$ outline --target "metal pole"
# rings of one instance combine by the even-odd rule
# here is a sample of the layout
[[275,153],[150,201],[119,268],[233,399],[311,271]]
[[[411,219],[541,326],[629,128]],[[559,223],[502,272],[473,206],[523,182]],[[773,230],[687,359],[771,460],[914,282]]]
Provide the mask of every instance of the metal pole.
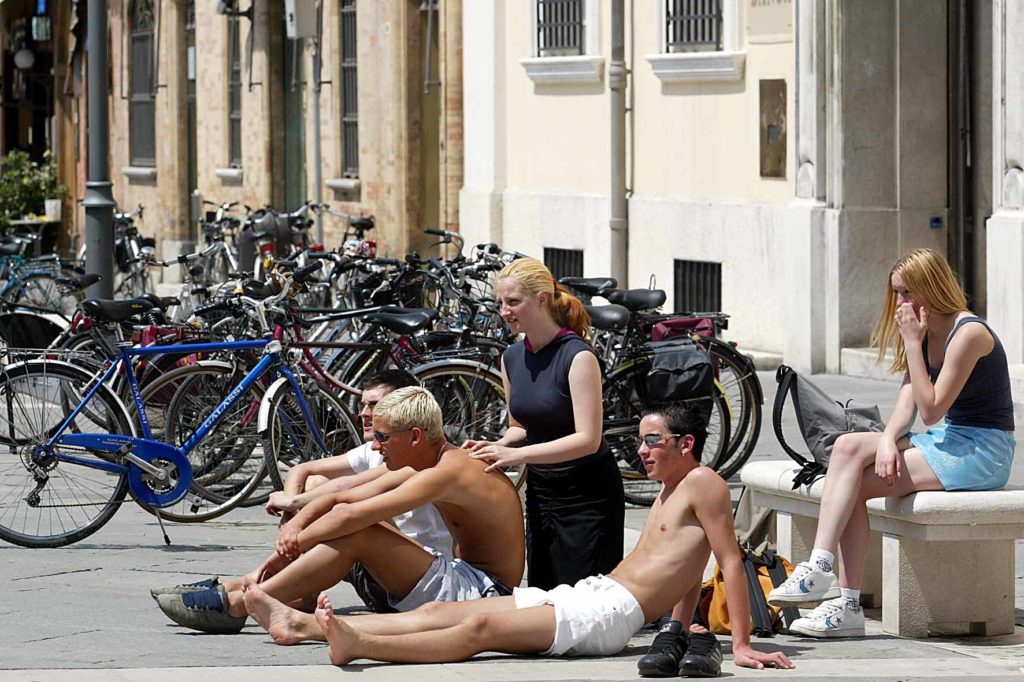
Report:
[[107,78],[108,63],[107,44],[108,23],[106,0],[88,0],[87,14],[88,98],[88,175],[83,203],[86,214],[86,270],[101,275],[102,279],[87,290],[89,297],[110,298],[113,294],[113,210],[114,206],[109,175],[109,132]]
[[628,287],[628,207],[626,193],[626,93],[627,73],[624,57],[624,0],[612,0],[611,43],[611,59],[609,63],[609,87],[611,92],[610,127],[611,180],[610,195],[611,214],[609,223],[611,234],[611,275],[618,280],[620,287]]
[[[315,183],[315,200],[318,206],[323,205],[323,184],[322,177],[323,167],[321,148],[321,112],[320,108],[322,57],[322,31],[323,5],[321,1],[317,10],[317,27],[313,60],[313,135]],[[317,229],[318,241],[322,246],[324,243],[324,211],[317,210]]]

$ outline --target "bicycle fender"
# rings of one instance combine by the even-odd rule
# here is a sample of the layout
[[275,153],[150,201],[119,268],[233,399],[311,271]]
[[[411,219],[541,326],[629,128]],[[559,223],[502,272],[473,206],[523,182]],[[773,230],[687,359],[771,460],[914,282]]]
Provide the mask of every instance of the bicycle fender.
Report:
[[257,433],[261,435],[265,433],[269,425],[270,406],[274,397],[279,390],[286,390],[290,389],[290,383],[287,378],[282,376],[275,380],[265,392],[260,405],[258,417]]

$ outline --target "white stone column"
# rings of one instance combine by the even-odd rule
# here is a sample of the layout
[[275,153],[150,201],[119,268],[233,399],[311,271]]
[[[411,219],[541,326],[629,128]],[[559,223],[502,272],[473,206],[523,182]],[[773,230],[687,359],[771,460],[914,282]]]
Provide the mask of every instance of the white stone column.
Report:
[[459,194],[460,208],[460,230],[468,244],[503,241],[502,216],[502,199],[506,181],[505,47],[505,3],[471,1],[463,2],[463,86],[465,151],[464,164],[464,184]]
[[[988,318],[999,335],[1006,352],[1012,375],[1024,375],[1024,277],[1024,81],[1019,77],[1024,60],[1024,7],[1016,0],[993,0],[993,70],[992,85],[993,137],[992,170],[993,214],[987,222],[987,262]],[[1024,398],[1018,389],[1014,398],[1019,401]]]

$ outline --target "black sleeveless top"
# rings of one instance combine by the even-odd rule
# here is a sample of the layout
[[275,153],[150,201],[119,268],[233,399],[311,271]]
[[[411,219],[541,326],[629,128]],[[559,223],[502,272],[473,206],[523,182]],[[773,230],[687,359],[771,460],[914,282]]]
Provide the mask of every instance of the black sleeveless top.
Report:
[[[527,349],[523,340],[515,343],[504,352],[503,358],[505,371],[510,383],[509,403],[511,415],[527,432],[527,444],[549,442],[575,433],[575,424],[568,377],[573,358],[580,352],[593,352],[590,345],[573,332],[557,337],[535,353]],[[603,437],[597,452],[571,461],[549,464],[529,464],[532,470],[558,469],[562,470],[584,464],[610,451]]]
[[[1013,407],[1006,355],[1000,340],[984,320],[974,315],[958,321],[946,340],[944,348],[948,346],[953,337],[964,324],[974,322],[984,325],[994,339],[994,347],[992,351],[978,360],[961,391],[947,412],[946,420],[950,425],[1000,429],[1012,432],[1015,428]],[[922,345],[926,367],[932,383],[936,381],[941,369],[932,368],[928,361],[927,337]]]

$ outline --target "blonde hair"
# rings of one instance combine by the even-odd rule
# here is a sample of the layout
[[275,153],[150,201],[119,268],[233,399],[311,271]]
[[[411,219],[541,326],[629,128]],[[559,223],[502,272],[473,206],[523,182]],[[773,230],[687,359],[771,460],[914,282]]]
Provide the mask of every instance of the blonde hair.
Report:
[[509,279],[518,283],[535,299],[542,293],[549,293],[547,307],[555,322],[561,327],[571,330],[584,339],[588,339],[591,323],[590,317],[581,301],[574,296],[563,286],[557,283],[550,271],[544,264],[534,258],[522,258],[514,261],[503,268],[498,275],[498,279]]
[[442,414],[441,409],[434,397],[428,390],[418,386],[398,388],[387,394],[378,401],[373,411],[373,415],[387,418],[391,425],[397,429],[409,429],[417,427],[424,431],[430,439],[444,439]]
[[895,315],[898,307],[896,292],[892,291],[891,280],[893,274],[898,274],[916,302],[927,309],[930,314],[951,315],[967,310],[967,300],[960,281],[944,257],[933,249],[921,248],[910,252],[898,260],[887,276],[882,312],[872,332],[870,344],[878,349],[877,363],[881,364],[887,350],[892,349],[894,357],[890,370],[894,374],[905,373],[908,368],[903,340],[895,321]]

